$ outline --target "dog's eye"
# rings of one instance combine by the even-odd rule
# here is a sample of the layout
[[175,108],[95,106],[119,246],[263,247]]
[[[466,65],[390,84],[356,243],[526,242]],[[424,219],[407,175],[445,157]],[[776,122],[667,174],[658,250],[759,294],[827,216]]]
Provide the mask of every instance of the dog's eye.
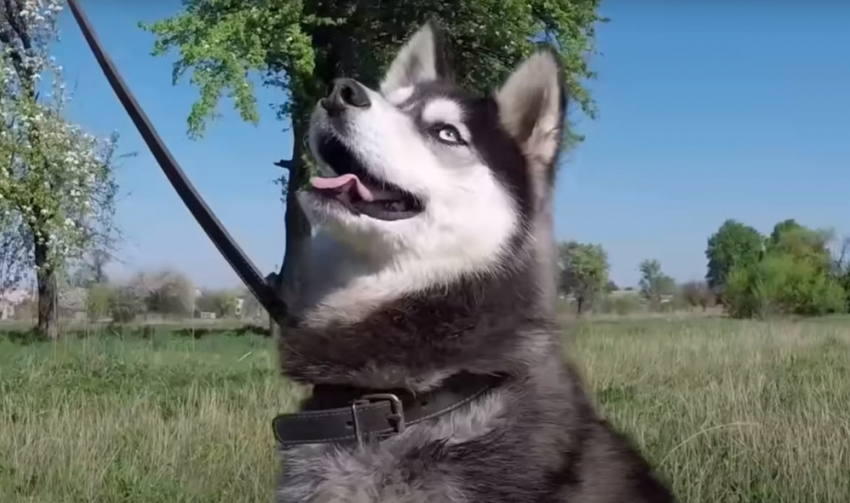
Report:
[[434,131],[435,135],[441,142],[452,145],[465,145],[465,143],[457,129],[453,126],[446,124],[442,124],[435,126]]

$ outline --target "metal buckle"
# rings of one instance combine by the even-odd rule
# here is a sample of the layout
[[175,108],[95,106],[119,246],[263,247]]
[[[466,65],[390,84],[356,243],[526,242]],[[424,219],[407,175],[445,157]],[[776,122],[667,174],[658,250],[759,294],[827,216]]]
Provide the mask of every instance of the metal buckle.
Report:
[[389,393],[376,393],[374,394],[367,394],[352,402],[351,409],[355,433],[358,443],[362,445],[362,437],[357,416],[357,406],[377,402],[389,402],[391,413],[387,418],[394,431],[395,435],[405,430],[405,421],[402,402],[397,395]]

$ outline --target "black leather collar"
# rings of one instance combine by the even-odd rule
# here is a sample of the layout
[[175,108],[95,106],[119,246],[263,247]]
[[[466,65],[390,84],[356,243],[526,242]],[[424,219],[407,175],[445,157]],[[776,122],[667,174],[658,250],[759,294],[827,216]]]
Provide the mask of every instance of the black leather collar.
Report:
[[274,418],[272,425],[275,438],[282,447],[304,444],[379,441],[399,433],[409,426],[450,412],[475,400],[504,381],[506,376],[496,375],[479,375],[462,373],[448,378],[437,388],[426,393],[414,394],[408,390],[375,390],[335,385],[316,385],[302,412],[280,415]]

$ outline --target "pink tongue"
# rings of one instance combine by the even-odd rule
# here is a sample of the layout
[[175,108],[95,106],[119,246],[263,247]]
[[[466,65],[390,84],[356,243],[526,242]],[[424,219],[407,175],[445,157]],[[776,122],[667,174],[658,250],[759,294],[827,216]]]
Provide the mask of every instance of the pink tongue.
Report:
[[372,194],[359,180],[354,174],[346,174],[341,176],[332,178],[314,177],[310,179],[310,183],[314,188],[322,190],[333,190],[341,193],[350,191],[352,187],[356,189],[357,193],[362,200],[367,201],[373,201],[374,198]]

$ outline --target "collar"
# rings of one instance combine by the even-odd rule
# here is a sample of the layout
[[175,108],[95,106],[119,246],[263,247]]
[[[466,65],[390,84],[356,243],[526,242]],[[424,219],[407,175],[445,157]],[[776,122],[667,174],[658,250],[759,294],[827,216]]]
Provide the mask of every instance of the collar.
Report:
[[272,425],[275,438],[282,447],[318,443],[339,443],[354,442],[361,444],[366,440],[380,441],[402,432],[406,427],[446,414],[472,402],[506,380],[505,375],[485,375],[462,373],[447,378],[439,387],[424,393],[414,393],[405,389],[385,390],[375,390],[337,385],[315,385],[304,411],[280,415],[274,418]]

